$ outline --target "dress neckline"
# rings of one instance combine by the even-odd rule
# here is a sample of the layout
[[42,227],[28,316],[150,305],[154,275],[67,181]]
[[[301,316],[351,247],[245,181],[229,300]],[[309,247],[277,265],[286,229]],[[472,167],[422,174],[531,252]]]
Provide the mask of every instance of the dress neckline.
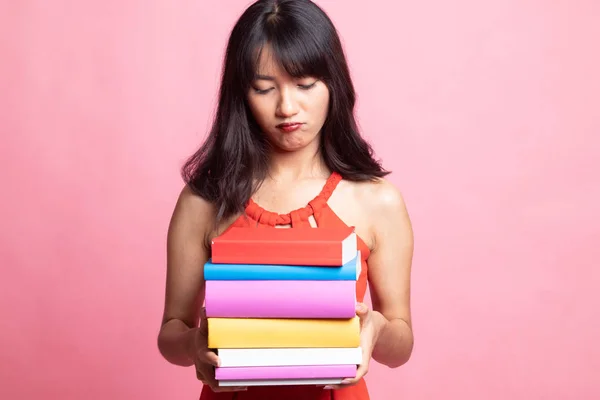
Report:
[[338,172],[332,172],[318,195],[314,198],[305,206],[291,211],[287,213],[276,213],[265,209],[259,205],[251,198],[248,201],[245,211],[248,216],[258,221],[272,226],[281,225],[288,225],[297,220],[308,221],[308,218],[321,209],[327,202],[332,194],[338,183],[342,180],[342,176]]

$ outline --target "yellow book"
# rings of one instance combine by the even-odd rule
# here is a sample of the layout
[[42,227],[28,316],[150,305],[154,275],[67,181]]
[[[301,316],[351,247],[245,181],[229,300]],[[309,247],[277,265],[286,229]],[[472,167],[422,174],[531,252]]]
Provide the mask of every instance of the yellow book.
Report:
[[238,318],[208,318],[208,347],[213,349],[220,348],[279,348],[356,347],[360,346],[360,324],[358,316],[350,319],[314,319]]

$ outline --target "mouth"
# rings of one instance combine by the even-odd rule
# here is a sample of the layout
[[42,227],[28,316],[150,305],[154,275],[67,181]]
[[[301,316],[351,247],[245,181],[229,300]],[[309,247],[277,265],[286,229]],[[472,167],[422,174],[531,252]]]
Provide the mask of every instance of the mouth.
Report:
[[276,126],[279,129],[285,132],[289,132],[294,131],[301,127],[304,124],[302,123],[295,122],[291,122],[289,123],[283,123]]

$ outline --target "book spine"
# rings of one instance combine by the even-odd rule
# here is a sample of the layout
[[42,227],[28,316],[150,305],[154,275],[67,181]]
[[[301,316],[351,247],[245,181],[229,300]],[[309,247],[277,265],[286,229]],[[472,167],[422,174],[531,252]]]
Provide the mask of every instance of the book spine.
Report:
[[259,380],[224,380],[218,381],[220,386],[224,387],[233,386],[277,386],[300,385],[321,385],[319,386],[340,384],[342,382],[342,378],[320,378],[318,379],[281,379]]
[[331,378],[352,378],[356,376],[356,365],[308,365],[304,366],[278,366],[256,367],[232,367],[228,368],[220,367],[215,368],[215,379],[220,380],[241,380],[246,379],[250,380],[259,379],[308,379]]
[[218,348],[217,352],[221,362],[221,367],[249,367],[272,366],[290,366],[313,365],[357,365],[362,363],[362,347],[354,348],[275,348],[239,349],[228,349]]
[[206,292],[205,297],[207,317],[252,318],[352,318],[356,314],[355,309],[356,301],[354,281],[214,281],[206,281]]
[[339,268],[323,267],[318,266],[300,265],[296,266],[290,265],[246,264],[248,263],[232,264],[228,263],[222,264],[218,264],[211,262],[207,262],[204,266],[204,280],[312,280],[351,280],[356,281],[357,277],[356,259]]
[[208,326],[208,347],[213,349],[224,348],[275,348],[352,347],[360,347],[360,328],[358,316],[348,319],[279,319],[271,318],[267,319],[249,318],[207,318]]
[[251,241],[221,242],[214,242],[212,246],[212,262],[219,264],[229,263],[232,264],[240,263],[255,264],[266,264],[332,266],[342,266],[342,246],[341,242],[306,242],[292,241],[270,242],[249,242]]

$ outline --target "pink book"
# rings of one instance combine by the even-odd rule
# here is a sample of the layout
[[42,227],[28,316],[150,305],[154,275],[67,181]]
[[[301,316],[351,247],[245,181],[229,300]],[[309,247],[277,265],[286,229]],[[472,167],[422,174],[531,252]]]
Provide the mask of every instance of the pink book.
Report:
[[236,318],[351,318],[355,316],[356,294],[356,281],[249,281],[244,281],[206,281],[205,304],[207,317]]
[[215,368],[215,380],[252,380],[275,379],[308,379],[331,378],[352,378],[356,376],[357,365],[316,365],[314,366],[277,366],[255,367],[219,367]]

